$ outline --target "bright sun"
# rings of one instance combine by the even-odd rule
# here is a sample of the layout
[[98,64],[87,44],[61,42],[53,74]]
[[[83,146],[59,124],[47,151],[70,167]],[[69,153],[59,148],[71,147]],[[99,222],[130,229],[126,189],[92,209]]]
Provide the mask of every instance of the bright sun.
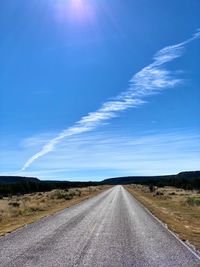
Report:
[[90,18],[94,17],[94,11],[93,7],[89,1],[90,0],[71,0],[70,3],[70,12],[72,16],[76,19],[85,20],[92,19]]
[[78,8],[79,7],[83,6],[84,3],[83,2],[85,1],[81,0],[71,0],[71,5],[73,5],[73,6]]
[[68,20],[76,22],[80,22],[81,24],[85,23],[89,21],[94,21],[95,17],[95,10],[94,6],[90,0],[70,0],[66,1],[62,1],[56,6],[57,14],[58,19],[62,21],[67,19]]

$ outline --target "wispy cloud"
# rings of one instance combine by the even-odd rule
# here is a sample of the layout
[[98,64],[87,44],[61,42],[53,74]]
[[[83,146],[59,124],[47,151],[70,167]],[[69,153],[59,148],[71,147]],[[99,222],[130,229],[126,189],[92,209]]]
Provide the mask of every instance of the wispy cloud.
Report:
[[[0,175],[19,175],[34,176],[43,179],[84,180],[89,180],[102,179],[106,177],[132,175],[154,175],[176,173],[186,170],[197,170],[199,167],[200,147],[200,134],[196,131],[183,128],[177,129],[170,129],[170,131],[161,131],[133,132],[127,129],[123,132],[119,131],[114,131],[108,127],[105,131],[101,130],[70,137],[62,141],[62,143],[58,144],[54,152],[47,155],[40,160],[29,169],[22,172],[11,172],[12,169],[15,170],[21,160],[19,156],[19,151],[16,149],[16,157],[15,166],[6,167],[5,170],[9,169],[11,173],[5,172]],[[0,154],[1,158],[5,158],[4,162],[8,162],[13,155],[13,151],[6,154]],[[5,166],[3,162],[0,165]],[[42,138],[38,135],[38,139]]]
[[119,112],[123,111],[129,108],[137,107],[145,103],[145,98],[151,95],[157,94],[163,90],[169,88],[173,87],[181,82],[181,80],[174,77],[173,73],[165,68],[165,64],[170,62],[182,56],[184,49],[187,44],[200,37],[200,30],[198,29],[196,33],[190,38],[178,44],[166,47],[162,49],[155,54],[153,58],[153,62],[149,65],[145,67],[140,71],[133,76],[129,83],[129,88],[125,91],[112,100],[105,102],[97,111],[89,113],[89,114],[81,118],[75,125],[64,130],[55,137],[45,144],[40,151],[27,160],[21,170],[22,171],[26,170],[34,161],[52,151],[55,149],[56,145],[66,138],[75,135],[94,130],[103,123],[119,115]]

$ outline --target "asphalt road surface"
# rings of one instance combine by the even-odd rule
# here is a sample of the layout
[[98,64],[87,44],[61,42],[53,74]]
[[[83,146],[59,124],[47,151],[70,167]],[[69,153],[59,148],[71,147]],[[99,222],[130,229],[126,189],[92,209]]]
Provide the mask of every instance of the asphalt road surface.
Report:
[[145,209],[121,186],[116,186],[80,204],[51,216],[42,219],[35,223],[31,224],[5,236],[0,238],[0,266],[11,267],[15,266],[19,267],[28,266],[34,267],[38,266],[45,267],[69,266],[106,267],[127,267],[131,266],[138,267],[191,267],[200,265],[200,259],[195,253],[182,243],[174,236]]

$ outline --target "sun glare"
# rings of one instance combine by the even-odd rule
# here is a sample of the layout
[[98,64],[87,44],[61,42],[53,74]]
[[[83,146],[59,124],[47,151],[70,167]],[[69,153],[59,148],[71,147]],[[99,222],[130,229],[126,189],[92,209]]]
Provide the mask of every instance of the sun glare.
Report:
[[94,7],[91,3],[90,0],[71,0],[67,1],[64,1],[58,4],[57,9],[58,13],[57,11],[58,18],[62,20],[65,19],[76,22],[80,22],[82,23],[93,20],[95,17],[95,12]]
[[84,5],[84,1],[82,0],[71,0],[70,2],[72,2],[70,4],[72,5],[70,6],[76,9],[82,9]]

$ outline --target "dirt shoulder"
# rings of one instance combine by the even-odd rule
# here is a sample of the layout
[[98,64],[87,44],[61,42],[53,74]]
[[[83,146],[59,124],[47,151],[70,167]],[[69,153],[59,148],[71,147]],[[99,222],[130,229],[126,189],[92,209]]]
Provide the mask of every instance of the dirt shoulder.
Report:
[[98,186],[94,187],[75,188],[66,190],[53,190],[49,192],[43,192],[28,194],[17,196],[5,197],[0,200],[0,236],[4,235],[13,231],[27,224],[37,221],[37,220],[46,216],[51,215],[66,208],[68,208],[81,202],[100,193],[109,188],[108,186]]
[[169,229],[178,234],[179,238],[184,241],[189,241],[196,249],[200,250],[200,193],[196,191],[192,191],[174,188],[170,187],[160,188],[155,189],[151,193],[148,187],[139,185],[128,185],[124,187],[140,202],[146,207],[158,218],[167,225]]

